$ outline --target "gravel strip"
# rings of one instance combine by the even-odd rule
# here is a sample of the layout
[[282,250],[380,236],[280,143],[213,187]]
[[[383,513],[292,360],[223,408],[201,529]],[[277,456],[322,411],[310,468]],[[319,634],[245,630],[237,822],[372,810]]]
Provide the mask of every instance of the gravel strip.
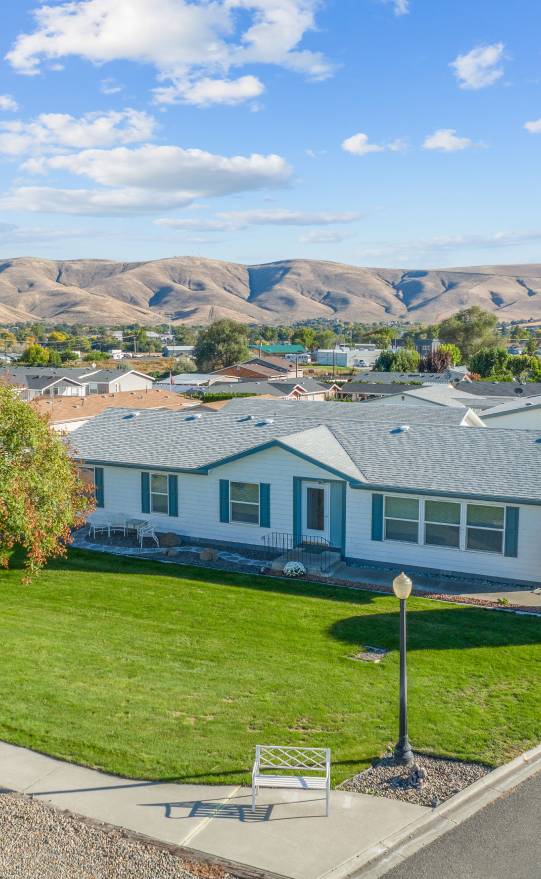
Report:
[[59,811],[44,803],[20,794],[4,793],[0,795],[0,879],[234,879],[219,866],[187,861],[159,848],[126,837],[122,831],[105,831],[68,813]]
[[[481,764],[430,756],[415,752],[414,776],[424,775],[415,785],[411,779],[412,767],[397,765],[390,751],[383,757],[373,763],[371,767],[341,784],[339,789],[396,799],[424,806],[435,807],[490,772],[490,768]],[[417,767],[422,772],[416,772]]]

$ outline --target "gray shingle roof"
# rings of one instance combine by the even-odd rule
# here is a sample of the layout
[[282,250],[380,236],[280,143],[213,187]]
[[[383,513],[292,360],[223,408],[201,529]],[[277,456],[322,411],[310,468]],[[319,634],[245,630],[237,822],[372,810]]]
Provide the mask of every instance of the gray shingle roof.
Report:
[[[327,426],[363,477],[358,481],[376,487],[520,501],[541,502],[541,432],[525,430],[505,430],[419,424],[413,424],[404,432],[397,430],[399,425],[387,422],[347,423],[341,421]],[[145,410],[138,415],[126,410],[108,410],[90,421],[69,437],[69,441],[79,458],[89,461],[161,469],[197,471],[283,438],[292,449],[298,436],[298,449],[302,454],[306,444],[302,433],[321,425],[321,420],[299,415],[298,421],[284,415],[261,420],[226,413],[202,415],[198,418],[178,412]],[[299,408],[309,404],[299,403]]]
[[338,421],[381,421],[398,423],[415,423],[460,425],[467,411],[421,404],[419,406],[384,403],[378,400],[351,403],[330,401],[308,401],[274,400],[243,398],[230,400],[221,411],[221,414],[251,414],[263,417],[273,417],[273,415],[288,416],[293,419],[302,418],[316,418],[320,423],[331,424]]

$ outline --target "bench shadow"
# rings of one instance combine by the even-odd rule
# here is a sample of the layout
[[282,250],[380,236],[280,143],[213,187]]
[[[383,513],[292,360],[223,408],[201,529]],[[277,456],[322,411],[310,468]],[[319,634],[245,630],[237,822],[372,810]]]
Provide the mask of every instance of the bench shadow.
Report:
[[[255,811],[252,811],[251,805],[239,804],[230,801],[226,802],[208,800],[177,801],[154,803],[143,803],[138,805],[150,808],[162,808],[164,812],[164,817],[169,819],[180,820],[195,818],[204,819],[216,819],[235,820],[245,823],[264,822],[269,821],[274,808],[272,804],[262,805],[256,805]],[[187,814],[174,814],[175,810],[187,810]]]

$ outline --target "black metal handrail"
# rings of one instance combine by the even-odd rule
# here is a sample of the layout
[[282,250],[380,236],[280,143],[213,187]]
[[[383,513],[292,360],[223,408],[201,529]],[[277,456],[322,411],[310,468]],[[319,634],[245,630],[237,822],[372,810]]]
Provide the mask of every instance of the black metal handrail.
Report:
[[287,532],[274,532],[261,538],[271,558],[284,556],[284,564],[289,561],[298,561],[307,569],[318,570],[323,574],[329,573],[333,559],[333,555],[330,542],[326,538],[309,535],[297,535]]

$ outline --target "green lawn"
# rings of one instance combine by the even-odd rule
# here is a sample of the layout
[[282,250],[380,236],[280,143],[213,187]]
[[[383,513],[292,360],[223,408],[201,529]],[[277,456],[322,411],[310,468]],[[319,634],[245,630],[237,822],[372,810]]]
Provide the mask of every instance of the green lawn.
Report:
[[[73,550],[67,560],[54,563],[28,587],[21,584],[21,570],[2,572],[0,738],[108,771],[146,778],[220,782],[246,781],[255,743],[331,745],[336,783],[365,765],[397,737],[398,618],[395,598],[322,586],[153,563]],[[498,764],[541,739],[541,624],[538,620],[413,598],[409,603],[410,736],[417,749]],[[364,644],[387,646],[391,652],[380,666],[352,661],[348,656]]]

